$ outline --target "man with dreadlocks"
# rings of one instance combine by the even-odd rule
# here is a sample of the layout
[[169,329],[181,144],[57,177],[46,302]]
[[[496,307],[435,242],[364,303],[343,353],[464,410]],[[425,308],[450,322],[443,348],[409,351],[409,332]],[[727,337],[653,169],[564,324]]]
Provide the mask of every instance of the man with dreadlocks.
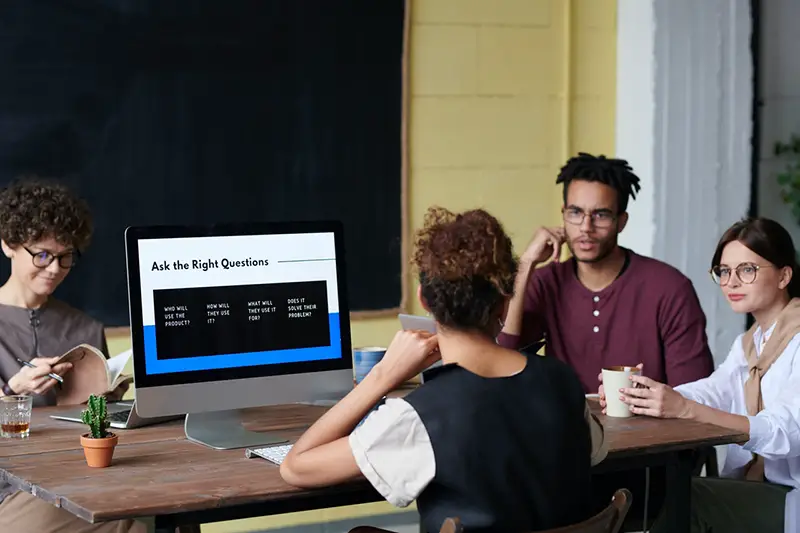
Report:
[[[604,366],[643,364],[643,375],[673,387],[709,376],[713,370],[713,360],[707,343],[705,316],[690,280],[676,269],[660,261],[639,255],[618,245],[618,235],[628,223],[627,203],[640,189],[639,180],[627,161],[580,153],[562,168],[556,182],[563,185],[563,227],[540,228],[521,257],[515,289],[498,342],[505,347],[521,349],[541,340],[546,341],[545,352],[569,364],[578,375],[586,393],[598,392],[598,376]],[[606,502],[616,488],[626,486],[634,492],[632,514],[642,510],[644,472],[632,472],[594,480],[597,496]],[[663,495],[663,468],[652,472],[651,508],[658,509]],[[568,261],[559,261],[561,249],[565,242],[572,256]],[[535,268],[549,260],[553,262],[541,268]]]
[[[640,189],[639,180],[626,161],[581,153],[567,162],[555,183],[563,185],[563,227],[539,229],[521,258],[516,288],[498,341],[506,347],[521,348],[544,339],[547,353],[567,363],[576,371],[587,393],[598,391],[598,376],[603,366],[643,364],[643,375],[674,386],[707,377],[713,370],[713,360],[707,344],[706,321],[691,281],[675,268],[660,261],[639,255],[618,245],[618,235],[628,223],[627,203]],[[559,261],[561,247],[565,242],[572,256],[568,261]],[[545,267],[535,268],[549,259],[554,261]]]

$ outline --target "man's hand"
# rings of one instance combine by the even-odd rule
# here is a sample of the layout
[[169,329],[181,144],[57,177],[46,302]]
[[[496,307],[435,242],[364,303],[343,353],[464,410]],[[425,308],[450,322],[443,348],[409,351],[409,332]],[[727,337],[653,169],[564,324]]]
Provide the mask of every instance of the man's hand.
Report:
[[560,258],[561,249],[566,237],[564,228],[556,227],[547,228],[543,227],[537,230],[527,248],[520,259],[519,269],[516,276],[514,291],[507,310],[502,331],[508,335],[521,335],[523,327],[523,317],[525,309],[525,301],[530,275],[539,264],[551,259],[556,261]]
[[560,256],[562,247],[566,239],[565,230],[561,227],[542,227],[537,230],[527,248],[521,258],[521,262],[534,266],[542,263],[548,260],[558,261]]

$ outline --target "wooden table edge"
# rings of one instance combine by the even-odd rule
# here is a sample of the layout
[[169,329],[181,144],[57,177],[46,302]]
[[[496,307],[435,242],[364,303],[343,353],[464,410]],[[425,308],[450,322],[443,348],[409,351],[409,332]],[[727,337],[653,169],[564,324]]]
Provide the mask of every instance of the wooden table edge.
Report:
[[[128,512],[114,512],[92,511],[68,499],[60,498],[44,490],[32,494],[73,514],[89,523],[95,524],[123,520],[132,520],[156,517],[167,517],[195,513],[206,513],[254,505],[262,506],[264,511],[269,511],[269,507],[282,506],[279,512],[265,512],[257,516],[270,516],[294,512],[301,512],[315,509],[332,508],[341,506],[385,501],[365,479],[349,483],[326,488],[309,490],[293,487],[288,491],[274,497],[255,496],[251,497],[216,497],[210,505],[208,501],[201,503],[183,505],[165,512],[163,507],[150,506],[137,508],[135,515]],[[306,506],[303,502],[316,500],[335,499],[343,497],[353,499],[343,503],[334,503],[326,506],[314,505]]]
[[663,450],[653,446],[640,448],[633,448],[623,449],[616,451],[609,451],[606,459],[622,459],[628,457],[647,455],[654,455],[696,449],[706,448],[723,445],[734,444],[743,444],[750,440],[750,435],[742,433],[689,440],[680,443],[665,445]]
[[31,483],[8,472],[4,471],[3,479],[15,489],[32,495],[42,500],[66,511],[90,523],[96,523],[92,520],[93,514],[88,509],[74,504],[70,501],[62,498],[39,486]]

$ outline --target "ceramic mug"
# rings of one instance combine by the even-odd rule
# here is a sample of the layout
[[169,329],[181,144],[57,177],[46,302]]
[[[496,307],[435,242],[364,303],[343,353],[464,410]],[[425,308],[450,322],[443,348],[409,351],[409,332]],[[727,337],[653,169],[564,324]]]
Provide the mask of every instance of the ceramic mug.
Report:
[[618,389],[636,387],[636,384],[630,380],[630,376],[635,375],[641,375],[641,371],[638,367],[624,366],[612,366],[602,368],[602,375],[603,383],[606,399],[606,416],[626,418],[632,416],[629,405],[620,400],[620,393]]
[[353,350],[354,384],[360,383],[376,364],[381,361],[387,350],[387,347],[361,347]]

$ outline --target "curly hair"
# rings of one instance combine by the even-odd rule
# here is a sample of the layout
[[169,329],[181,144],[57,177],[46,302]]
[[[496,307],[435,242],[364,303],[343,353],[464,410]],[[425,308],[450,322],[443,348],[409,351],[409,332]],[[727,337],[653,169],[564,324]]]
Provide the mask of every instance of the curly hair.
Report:
[[478,330],[487,333],[496,324],[505,299],[513,295],[514,282],[519,262],[514,255],[512,242],[497,219],[485,211],[480,209],[455,214],[444,208],[432,207],[427,212],[422,229],[416,235],[413,262],[419,273],[422,296],[427,306],[441,326],[461,330]]
[[78,197],[62,184],[41,179],[35,176],[18,178],[0,192],[0,237],[11,247],[48,238],[52,238],[62,245],[82,250],[88,246],[93,231],[91,214],[85,201]]

